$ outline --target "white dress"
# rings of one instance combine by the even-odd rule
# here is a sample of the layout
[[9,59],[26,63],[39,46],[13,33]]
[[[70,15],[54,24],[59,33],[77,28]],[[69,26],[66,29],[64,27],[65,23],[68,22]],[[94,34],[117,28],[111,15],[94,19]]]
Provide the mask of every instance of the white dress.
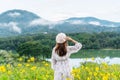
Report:
[[51,65],[51,66],[54,71],[54,80],[66,80],[66,78],[69,78],[73,80],[73,76],[72,78],[71,73],[72,68],[69,64],[69,58],[72,53],[76,53],[77,52],[82,48],[82,44],[81,43],[77,43],[73,46],[67,46],[67,54],[65,56],[61,57],[55,52],[55,48],[53,48],[52,53],[51,60],[52,58]]

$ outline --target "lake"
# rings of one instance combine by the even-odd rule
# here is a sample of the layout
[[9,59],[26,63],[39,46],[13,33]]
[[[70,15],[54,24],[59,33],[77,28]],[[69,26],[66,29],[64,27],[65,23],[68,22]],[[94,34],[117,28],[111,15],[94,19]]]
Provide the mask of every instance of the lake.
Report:
[[[112,57],[114,58],[107,57],[103,58],[98,57],[94,58],[73,58],[69,59],[70,63],[70,64],[72,67],[76,67],[80,66],[80,63],[89,62],[94,62],[99,64],[104,62],[110,64],[108,65],[115,64],[120,64],[120,57]],[[51,62],[51,59],[46,59],[46,60]]]

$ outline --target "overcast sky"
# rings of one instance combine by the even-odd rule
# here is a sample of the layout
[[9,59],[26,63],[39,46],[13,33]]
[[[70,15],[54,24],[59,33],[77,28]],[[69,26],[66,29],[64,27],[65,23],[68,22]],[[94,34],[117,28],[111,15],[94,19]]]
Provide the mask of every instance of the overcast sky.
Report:
[[5,11],[13,9],[21,9],[30,11],[38,15],[43,18],[48,20],[55,21],[61,20],[71,17],[82,17],[91,16],[96,17],[102,19],[113,21],[120,22],[120,0],[0,0],[0,14]]

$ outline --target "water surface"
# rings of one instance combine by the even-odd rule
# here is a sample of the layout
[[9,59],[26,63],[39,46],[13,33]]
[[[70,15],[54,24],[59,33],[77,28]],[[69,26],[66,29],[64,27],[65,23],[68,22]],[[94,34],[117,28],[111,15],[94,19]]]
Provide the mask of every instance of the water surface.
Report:
[[[89,62],[94,62],[99,64],[104,62],[110,64],[108,65],[115,64],[120,64],[120,57],[116,57],[112,58],[108,57],[104,58],[96,57],[98,58],[75,58],[69,59],[70,63],[70,64],[72,67],[76,67],[80,66],[80,63]],[[45,59],[47,60],[51,62],[51,59]]]

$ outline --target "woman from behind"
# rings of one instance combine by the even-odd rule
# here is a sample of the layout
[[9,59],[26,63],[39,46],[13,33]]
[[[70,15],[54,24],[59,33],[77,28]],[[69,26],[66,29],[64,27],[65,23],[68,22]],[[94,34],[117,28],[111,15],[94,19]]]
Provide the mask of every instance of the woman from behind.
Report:
[[[54,80],[66,80],[68,77],[70,80],[74,80],[73,76],[71,75],[71,71],[72,69],[70,65],[69,64],[69,58],[72,53],[76,53],[77,52],[82,48],[82,44],[79,42],[75,40],[70,37],[66,36],[67,35],[63,33],[59,33],[56,37],[56,46],[53,48],[52,53],[51,60],[52,58],[51,65],[51,66],[54,71]],[[66,42],[70,41],[74,43],[76,45],[70,46],[68,46],[68,43]]]

